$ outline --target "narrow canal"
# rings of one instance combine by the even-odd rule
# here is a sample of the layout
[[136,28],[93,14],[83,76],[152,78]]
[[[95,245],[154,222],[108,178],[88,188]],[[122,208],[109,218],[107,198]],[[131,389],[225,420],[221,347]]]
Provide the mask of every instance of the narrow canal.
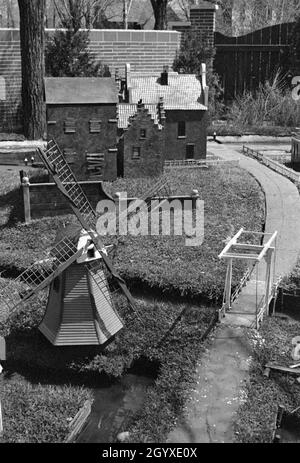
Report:
[[153,384],[154,380],[149,377],[127,374],[117,383],[106,387],[94,389],[94,400],[91,413],[84,427],[76,441],[78,443],[107,443],[116,442],[118,434],[121,432],[127,431],[127,427],[135,414],[142,408],[147,391],[147,388]]

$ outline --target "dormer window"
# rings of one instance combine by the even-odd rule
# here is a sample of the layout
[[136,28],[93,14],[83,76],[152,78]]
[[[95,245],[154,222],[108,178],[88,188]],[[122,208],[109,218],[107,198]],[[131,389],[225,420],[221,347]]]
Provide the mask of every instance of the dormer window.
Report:
[[147,135],[146,129],[140,129],[140,137],[141,139],[145,139],[146,137],[146,133]]
[[76,123],[75,119],[71,118],[69,118],[65,120],[64,125],[64,132],[67,134],[76,133]]
[[97,119],[92,119],[89,121],[89,125],[90,133],[100,133],[101,131],[101,120]]

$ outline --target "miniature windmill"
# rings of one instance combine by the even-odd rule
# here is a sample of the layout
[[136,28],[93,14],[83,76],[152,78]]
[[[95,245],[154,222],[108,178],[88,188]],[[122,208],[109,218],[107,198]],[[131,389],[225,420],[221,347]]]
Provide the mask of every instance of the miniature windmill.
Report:
[[[5,310],[0,306],[0,314],[2,319],[8,316],[22,303],[26,302],[43,289],[50,286],[47,308],[42,322],[39,329],[52,344],[61,346],[72,345],[100,345],[104,344],[123,328],[123,323],[118,312],[118,303],[124,295],[130,308],[134,310],[134,301],[123,279],[118,275],[96,230],[96,214],[75,177],[56,143],[52,140],[48,145],[47,150],[39,150],[39,154],[60,191],[69,201],[72,209],[80,223],[81,228],[75,232],[66,229],[63,236],[45,256],[22,273],[16,280],[13,291],[9,286],[5,286],[0,293],[1,299],[5,304]],[[165,182],[160,182],[156,188],[156,192],[165,186]],[[149,194],[155,192],[153,188]]]
[[134,309],[133,299],[125,283],[115,270],[95,229],[96,215],[93,209],[55,142],[49,142],[47,151],[40,150],[40,155],[62,194],[69,200],[72,208],[80,223],[83,231],[77,236],[65,236],[40,260],[31,266],[17,278],[15,287],[21,286],[23,291],[17,290],[11,291],[10,287],[3,288],[1,300],[6,303],[6,315],[10,314],[18,305],[27,301],[38,292],[50,285],[50,289],[47,307],[40,329],[47,339],[55,345],[100,345],[105,343],[123,327],[122,321],[117,311],[117,293],[121,293],[125,296],[130,307]]

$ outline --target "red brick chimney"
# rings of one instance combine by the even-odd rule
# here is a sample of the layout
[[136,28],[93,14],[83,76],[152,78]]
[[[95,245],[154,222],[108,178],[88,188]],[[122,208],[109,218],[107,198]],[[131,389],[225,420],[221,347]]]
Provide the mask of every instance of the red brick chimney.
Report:
[[190,16],[191,30],[199,32],[199,34],[206,38],[209,45],[214,46],[214,39],[216,19],[216,13],[218,6],[212,3],[205,1],[199,0],[196,5],[190,6]]

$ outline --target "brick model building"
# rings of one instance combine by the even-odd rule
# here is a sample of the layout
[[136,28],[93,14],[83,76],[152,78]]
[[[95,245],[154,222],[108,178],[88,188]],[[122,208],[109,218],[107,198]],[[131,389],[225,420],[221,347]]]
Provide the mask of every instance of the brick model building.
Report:
[[206,84],[205,66],[203,66],[201,80],[194,75],[179,74],[175,72],[169,72],[166,68],[160,75],[132,72],[127,63],[125,80],[120,87],[122,101],[118,106],[118,124],[120,139],[118,158],[119,174],[126,176],[142,171],[150,174],[163,170],[163,160],[206,159],[206,138],[208,91]]
[[45,78],[45,93],[47,120],[47,140],[55,139],[65,155],[67,161],[71,166],[78,180],[114,180],[117,176],[117,128],[116,111],[118,100],[118,91],[114,78],[66,78]]
[[165,157],[165,134],[164,130],[165,114],[163,108],[163,103],[145,105],[141,100],[136,104],[119,103],[118,108],[119,150],[118,153],[118,175],[126,177],[137,177],[156,176],[161,174],[163,170]]

